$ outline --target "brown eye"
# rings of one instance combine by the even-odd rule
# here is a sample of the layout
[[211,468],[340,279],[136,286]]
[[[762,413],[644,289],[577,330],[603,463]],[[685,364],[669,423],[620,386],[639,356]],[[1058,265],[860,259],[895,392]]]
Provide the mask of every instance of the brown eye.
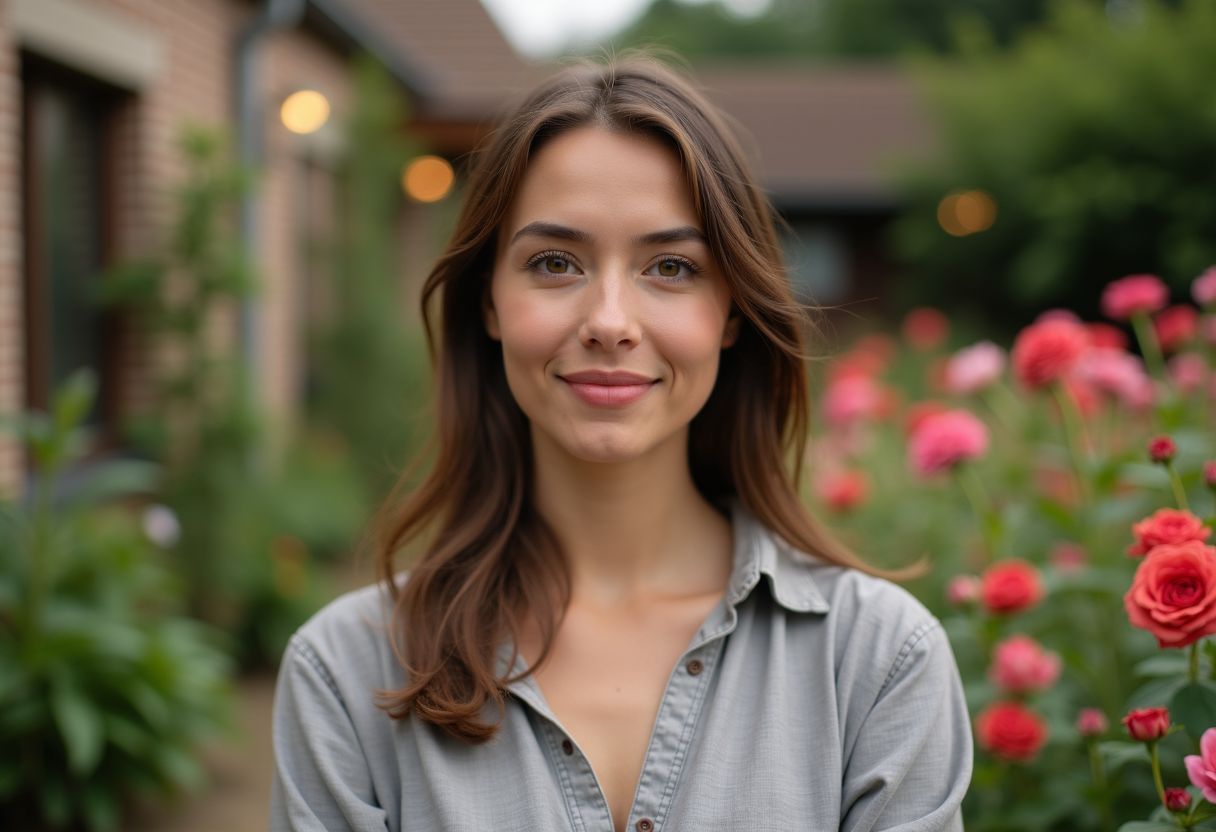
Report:
[[683,264],[676,260],[668,259],[659,262],[659,275],[666,277],[675,277],[679,275]]
[[568,272],[569,268],[569,261],[564,258],[556,256],[546,257],[544,261],[546,268],[549,273],[556,274],[564,274]]

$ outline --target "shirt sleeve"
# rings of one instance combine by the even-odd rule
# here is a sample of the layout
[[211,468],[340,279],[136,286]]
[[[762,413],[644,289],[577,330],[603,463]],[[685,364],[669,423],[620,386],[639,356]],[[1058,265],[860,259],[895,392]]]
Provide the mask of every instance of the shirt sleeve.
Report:
[[273,710],[273,741],[275,757],[275,778],[272,786],[269,829],[273,832],[319,832],[388,830],[387,813],[376,804],[371,773],[346,706],[330,673],[308,643],[297,634],[290,640],[278,675]]
[[962,832],[961,803],[971,780],[973,754],[970,720],[954,656],[940,623],[934,619],[921,623],[903,643],[862,726],[844,769],[840,832]]

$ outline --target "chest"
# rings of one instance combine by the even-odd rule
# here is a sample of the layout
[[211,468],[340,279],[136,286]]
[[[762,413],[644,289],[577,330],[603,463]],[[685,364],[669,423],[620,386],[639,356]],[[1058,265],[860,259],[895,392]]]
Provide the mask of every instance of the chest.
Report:
[[697,603],[684,603],[664,609],[635,610],[629,615],[611,616],[572,606],[555,639],[550,657],[537,671],[534,678],[551,710],[589,761],[607,801],[617,830],[625,829],[655,720],[673,670],[718,598],[706,596]]

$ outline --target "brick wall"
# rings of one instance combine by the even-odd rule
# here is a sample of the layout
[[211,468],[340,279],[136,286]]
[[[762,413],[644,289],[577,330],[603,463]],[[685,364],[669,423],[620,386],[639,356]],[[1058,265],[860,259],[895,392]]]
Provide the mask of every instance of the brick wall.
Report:
[[[235,37],[258,5],[240,0],[56,0],[60,3],[102,10],[119,23],[126,21],[141,30],[154,32],[161,45],[161,69],[135,92],[116,116],[118,194],[114,220],[118,257],[139,257],[155,250],[170,222],[174,205],[170,192],[183,173],[177,147],[178,132],[185,122],[227,127],[235,140],[233,87]],[[289,433],[300,392],[302,339],[297,220],[301,143],[277,122],[277,106],[286,93],[301,86],[320,88],[330,96],[336,114],[342,113],[350,88],[345,59],[312,33],[294,30],[274,34],[266,40],[258,94],[265,107],[266,165],[260,182],[259,245],[254,257],[263,286],[255,305],[258,330],[257,389],[275,427],[268,435],[281,438]],[[19,202],[20,184],[19,45],[5,15],[10,0],[0,0],[0,413],[24,407]],[[151,381],[162,363],[173,358],[133,323],[122,341],[122,409],[128,413],[145,410],[151,402]],[[21,484],[23,463],[15,444],[0,439],[0,493],[14,494]],[[230,308],[210,323],[210,335],[228,348],[237,349],[237,310]]]

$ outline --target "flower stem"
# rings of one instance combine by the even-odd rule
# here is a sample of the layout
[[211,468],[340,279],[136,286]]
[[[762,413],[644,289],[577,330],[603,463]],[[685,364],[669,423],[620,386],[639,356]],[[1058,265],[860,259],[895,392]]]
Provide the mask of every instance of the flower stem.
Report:
[[1171,460],[1165,464],[1174,494],[1175,499],[1180,509],[1186,511],[1190,510],[1185,490],[1182,484],[1180,477]]
[[1063,418],[1065,439],[1078,483],[1079,492],[1087,506],[1090,501],[1089,488],[1085,462],[1080,445],[1080,438],[1082,434],[1081,418],[1068,392],[1058,382],[1051,385],[1051,389]]
[[956,479],[969,502],[980,524],[981,532],[985,545],[987,563],[991,563],[996,554],[996,543],[993,532],[993,523],[994,509],[981,480],[970,464],[964,462],[954,468]]
[[1166,807],[1165,793],[1161,774],[1159,756],[1157,746],[1157,740],[1148,742],[1152,772],[1157,793],[1162,806]]
[[1104,767],[1096,743],[1093,739],[1087,739],[1087,744],[1092,777],[1099,795],[1100,807],[1102,818],[1102,827],[1105,832],[1113,832],[1114,826],[1109,803]]
[[1152,375],[1159,380],[1165,378],[1164,360],[1159,343],[1148,316],[1146,312],[1136,312],[1131,317],[1132,326],[1148,367]]

